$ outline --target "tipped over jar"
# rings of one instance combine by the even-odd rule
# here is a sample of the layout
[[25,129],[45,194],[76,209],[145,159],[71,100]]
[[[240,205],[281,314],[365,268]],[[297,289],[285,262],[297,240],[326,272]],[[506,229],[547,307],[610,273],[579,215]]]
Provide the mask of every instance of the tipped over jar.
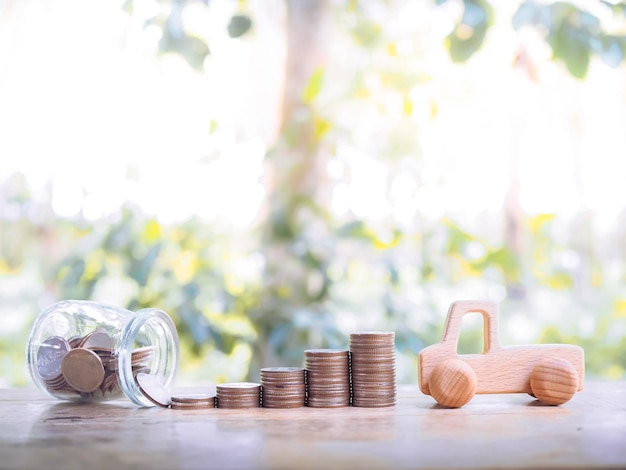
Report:
[[178,366],[179,352],[179,342],[176,327],[170,316],[162,310],[149,308],[133,312],[123,308],[90,301],[66,300],[52,305],[39,314],[31,330],[27,345],[27,361],[31,376],[38,387],[58,399],[74,401],[99,402],[127,398],[139,406],[154,406],[153,402],[142,390],[137,381],[137,375],[148,374],[166,390],[171,390]]

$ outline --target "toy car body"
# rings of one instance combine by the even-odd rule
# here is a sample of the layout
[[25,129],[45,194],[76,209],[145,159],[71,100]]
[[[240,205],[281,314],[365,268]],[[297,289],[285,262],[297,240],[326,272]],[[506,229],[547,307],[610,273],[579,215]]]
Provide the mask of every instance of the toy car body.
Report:
[[[427,347],[420,352],[418,359],[418,374],[420,390],[425,394],[432,395],[430,384],[431,375],[437,364],[453,359],[466,363],[476,375],[475,394],[507,393],[528,393],[535,396],[535,390],[531,386],[531,377],[538,365],[547,358],[556,358],[561,365],[565,361],[573,366],[577,379],[575,391],[583,390],[584,383],[584,350],[579,346],[564,344],[521,345],[504,347],[500,345],[498,335],[498,317],[497,306],[494,302],[480,301],[456,301],[450,306],[444,328],[443,338],[441,342]],[[457,354],[457,348],[462,319],[468,312],[480,312],[484,318],[484,350],[482,354]],[[549,379],[559,381],[561,372],[556,371]],[[567,380],[570,382],[575,379],[569,373]]]

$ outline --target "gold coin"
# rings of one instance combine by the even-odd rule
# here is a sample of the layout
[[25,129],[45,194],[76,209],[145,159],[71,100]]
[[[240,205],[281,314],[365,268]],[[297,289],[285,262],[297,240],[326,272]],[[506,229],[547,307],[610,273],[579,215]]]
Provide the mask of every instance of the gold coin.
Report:
[[101,359],[96,353],[88,349],[77,348],[70,351],[63,357],[62,366],[62,373],[67,383],[77,390],[84,393],[89,393],[94,391],[99,388],[103,381],[105,373]]

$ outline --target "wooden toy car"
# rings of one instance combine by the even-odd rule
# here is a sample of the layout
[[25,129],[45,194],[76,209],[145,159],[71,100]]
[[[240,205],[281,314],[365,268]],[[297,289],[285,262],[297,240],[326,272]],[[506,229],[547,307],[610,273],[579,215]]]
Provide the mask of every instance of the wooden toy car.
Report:
[[[561,344],[525,345],[501,347],[498,337],[498,310],[495,302],[481,301],[456,301],[451,304],[444,327],[442,342],[425,348],[419,353],[418,362],[419,385],[422,392],[431,395],[442,406],[454,408],[463,406],[471,400],[475,394],[510,393],[528,393],[545,404],[560,405],[570,400],[576,392],[584,388],[584,351],[580,346]],[[482,354],[457,354],[457,347],[462,318],[467,312],[480,312],[484,318],[484,350]]]

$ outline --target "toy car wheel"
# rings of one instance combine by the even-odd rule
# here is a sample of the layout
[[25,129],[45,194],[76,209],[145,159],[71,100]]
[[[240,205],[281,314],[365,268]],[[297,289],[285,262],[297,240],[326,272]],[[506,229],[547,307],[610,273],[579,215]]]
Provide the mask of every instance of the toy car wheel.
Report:
[[458,359],[449,359],[436,364],[431,373],[428,382],[430,393],[439,404],[446,407],[455,408],[461,407],[470,401],[476,393],[477,383],[476,375],[473,369],[466,363]]
[[566,360],[561,358],[547,358],[538,363],[533,370],[530,377],[530,384],[533,395],[543,403],[551,405],[559,405],[565,403],[571,399],[578,389],[578,375],[574,366]]

